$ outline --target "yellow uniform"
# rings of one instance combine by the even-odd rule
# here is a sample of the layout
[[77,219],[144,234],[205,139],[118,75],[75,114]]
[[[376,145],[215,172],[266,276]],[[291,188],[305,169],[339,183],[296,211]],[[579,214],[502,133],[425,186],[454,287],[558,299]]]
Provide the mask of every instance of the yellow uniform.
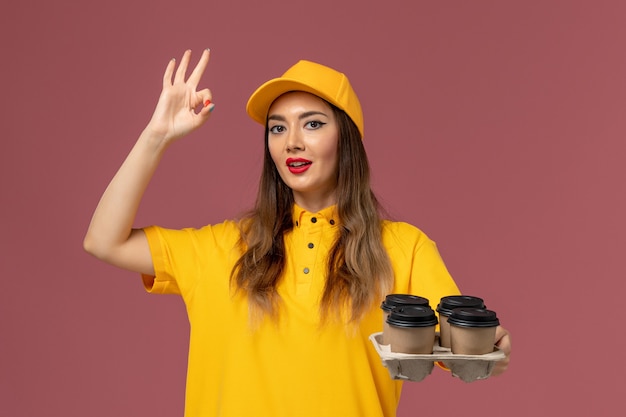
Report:
[[[338,223],[333,206],[313,214],[294,206],[294,229],[285,236],[287,258],[284,276],[277,288],[282,302],[279,322],[266,320],[254,329],[250,326],[247,301],[241,293],[234,294],[228,279],[234,264],[242,253],[236,248],[239,235],[237,224],[230,221],[198,229],[169,230],[156,227],[145,228],[151,250],[156,277],[143,277],[147,290],[153,293],[177,293],[183,297],[190,322],[190,341],[185,413],[186,417],[242,417],[253,416],[276,417],[322,417],[326,416],[369,417],[395,416],[402,384],[390,378],[368,337],[382,329],[382,312],[377,304],[354,331],[336,321],[319,327],[318,303],[324,287],[327,255],[336,235]],[[439,255],[435,245],[425,234],[409,224],[385,221],[383,232],[383,242],[391,260],[395,276],[394,293],[412,293],[428,298],[434,308],[442,296],[460,293]]]

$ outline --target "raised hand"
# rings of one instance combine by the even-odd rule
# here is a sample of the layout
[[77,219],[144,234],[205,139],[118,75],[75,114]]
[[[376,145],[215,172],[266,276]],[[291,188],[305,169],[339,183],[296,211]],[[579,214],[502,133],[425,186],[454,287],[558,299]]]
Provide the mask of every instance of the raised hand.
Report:
[[199,61],[189,77],[185,79],[191,56],[191,50],[185,51],[177,69],[175,58],[168,63],[163,79],[163,88],[153,115],[146,129],[150,133],[161,138],[167,144],[190,133],[204,124],[209,118],[214,106],[209,88],[197,91],[198,85],[209,61],[210,52],[208,49],[203,51]]
[[210,117],[210,113],[214,106],[210,101],[212,97],[209,89],[196,90],[199,82],[209,60],[209,50],[204,51],[198,63],[189,77],[185,79],[191,53],[188,49],[184,54],[177,69],[175,60],[170,61],[164,74],[162,91],[152,118],[105,191],[95,211],[84,241],[85,250],[98,258],[115,266],[149,275],[154,275],[153,261],[146,237],[142,230],[133,229],[136,213],[145,190],[155,171],[167,146],[173,141],[200,127]]

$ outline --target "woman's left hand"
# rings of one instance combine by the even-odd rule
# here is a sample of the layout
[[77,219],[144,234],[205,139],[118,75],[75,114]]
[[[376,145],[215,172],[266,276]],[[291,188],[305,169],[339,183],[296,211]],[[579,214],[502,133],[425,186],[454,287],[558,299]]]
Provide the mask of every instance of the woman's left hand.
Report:
[[501,326],[498,326],[496,330],[495,344],[501,351],[505,353],[506,357],[496,363],[492,371],[491,376],[496,376],[500,375],[506,371],[508,367],[510,361],[511,347],[511,337],[509,332]]

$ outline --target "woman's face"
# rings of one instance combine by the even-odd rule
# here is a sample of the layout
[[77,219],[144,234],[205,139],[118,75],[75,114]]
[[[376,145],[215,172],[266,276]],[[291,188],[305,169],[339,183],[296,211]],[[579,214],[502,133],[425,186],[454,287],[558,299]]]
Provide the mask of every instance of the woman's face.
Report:
[[277,98],[271,106],[268,113],[268,145],[271,156],[283,181],[292,189],[295,203],[310,211],[316,211],[336,203],[336,195],[338,160],[337,152],[339,137],[339,128],[332,108],[323,100],[313,94],[302,92],[289,92]]

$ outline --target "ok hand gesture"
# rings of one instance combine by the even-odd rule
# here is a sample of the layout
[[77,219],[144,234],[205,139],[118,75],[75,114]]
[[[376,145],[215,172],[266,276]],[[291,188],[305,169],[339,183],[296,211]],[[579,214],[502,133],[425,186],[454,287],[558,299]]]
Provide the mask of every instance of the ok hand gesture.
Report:
[[209,88],[197,91],[197,87],[209,61],[210,52],[208,49],[203,51],[201,58],[189,77],[185,79],[191,55],[191,50],[186,50],[176,70],[176,62],[173,58],[168,64],[163,79],[163,88],[155,110],[146,130],[161,138],[166,145],[184,136],[198,128],[208,120],[214,106]]

